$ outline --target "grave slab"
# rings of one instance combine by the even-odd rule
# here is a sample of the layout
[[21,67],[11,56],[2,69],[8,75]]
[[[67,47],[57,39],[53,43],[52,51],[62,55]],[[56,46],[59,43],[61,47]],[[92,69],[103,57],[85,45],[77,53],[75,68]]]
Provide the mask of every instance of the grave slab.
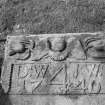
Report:
[[[5,55],[4,62],[2,70],[2,86],[4,90],[5,93],[9,95],[10,100],[15,101],[14,97],[16,98],[16,105],[41,105],[47,105],[47,99],[48,101],[48,105],[84,105],[86,99],[87,105],[105,105],[97,102],[98,100],[95,99],[96,104],[90,104],[91,101],[87,102],[89,97],[89,100],[94,99],[94,97],[98,98],[99,100],[103,99],[105,92],[105,37],[104,33],[67,33],[65,34],[52,34],[34,35],[30,35],[22,36],[24,35],[14,36],[8,36],[7,39],[5,49]],[[24,101],[21,104],[22,100],[20,98],[24,97],[23,98]],[[75,96],[78,97],[75,102]],[[31,98],[32,96],[32,103],[30,103]],[[26,101],[29,99],[30,104]],[[18,98],[20,102],[17,102]],[[28,98],[24,98],[26,97],[30,97]],[[25,104],[23,103],[25,102],[27,103]]]

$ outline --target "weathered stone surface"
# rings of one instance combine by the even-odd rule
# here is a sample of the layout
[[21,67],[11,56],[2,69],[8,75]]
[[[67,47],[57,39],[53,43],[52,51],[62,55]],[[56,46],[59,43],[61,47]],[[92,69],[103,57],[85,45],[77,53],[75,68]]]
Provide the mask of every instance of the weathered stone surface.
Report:
[[105,62],[105,35],[101,33],[71,33],[67,34],[52,34],[44,35],[14,36],[8,36],[7,39],[6,47],[5,52],[5,59],[2,74],[2,85],[5,92],[11,94],[65,94],[77,94],[81,95],[86,94],[97,94],[105,93]]
[[105,95],[98,95],[89,96],[87,95],[79,96],[71,95],[73,96],[67,95],[61,95],[63,96],[55,95],[38,95],[40,96],[36,95],[12,95],[6,96],[7,95],[0,97],[0,105],[105,105]]

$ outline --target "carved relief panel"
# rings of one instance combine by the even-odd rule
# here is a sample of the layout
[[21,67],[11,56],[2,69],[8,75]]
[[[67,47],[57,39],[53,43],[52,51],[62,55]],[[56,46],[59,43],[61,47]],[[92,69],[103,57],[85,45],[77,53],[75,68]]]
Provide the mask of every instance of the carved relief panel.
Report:
[[40,35],[18,36],[8,36],[7,39],[6,47],[5,52],[5,59],[3,68],[2,73],[2,81],[3,81],[2,85],[5,91],[6,92],[10,94],[85,94],[100,93],[104,93],[105,79],[104,73],[105,51],[105,36],[100,33],[71,33],[69,34],[56,34]]

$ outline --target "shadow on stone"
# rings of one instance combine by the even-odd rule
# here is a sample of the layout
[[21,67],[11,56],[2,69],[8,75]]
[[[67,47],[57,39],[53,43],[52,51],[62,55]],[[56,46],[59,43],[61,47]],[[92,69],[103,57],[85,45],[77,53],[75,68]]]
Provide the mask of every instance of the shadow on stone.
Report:
[[[10,100],[8,95],[4,93],[4,91],[1,84],[0,85],[0,105],[12,105],[11,101]],[[0,79],[1,77],[1,72],[2,68],[3,58],[0,58]]]
[[0,58],[0,78],[1,76],[1,72],[3,60],[3,58]]
[[4,93],[4,91],[0,83],[0,105],[12,105],[11,101],[10,100],[8,95]]

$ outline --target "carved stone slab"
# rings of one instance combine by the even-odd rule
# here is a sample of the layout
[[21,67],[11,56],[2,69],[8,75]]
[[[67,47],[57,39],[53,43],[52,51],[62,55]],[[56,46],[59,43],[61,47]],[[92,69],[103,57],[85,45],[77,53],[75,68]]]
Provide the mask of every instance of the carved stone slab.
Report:
[[105,39],[105,35],[101,33],[70,33],[66,34],[54,34],[36,35],[32,35],[22,36],[24,35],[16,36],[9,36],[7,37],[7,41],[5,49],[5,57],[4,64],[2,72],[2,85],[6,93],[13,94],[90,94],[105,93]]

